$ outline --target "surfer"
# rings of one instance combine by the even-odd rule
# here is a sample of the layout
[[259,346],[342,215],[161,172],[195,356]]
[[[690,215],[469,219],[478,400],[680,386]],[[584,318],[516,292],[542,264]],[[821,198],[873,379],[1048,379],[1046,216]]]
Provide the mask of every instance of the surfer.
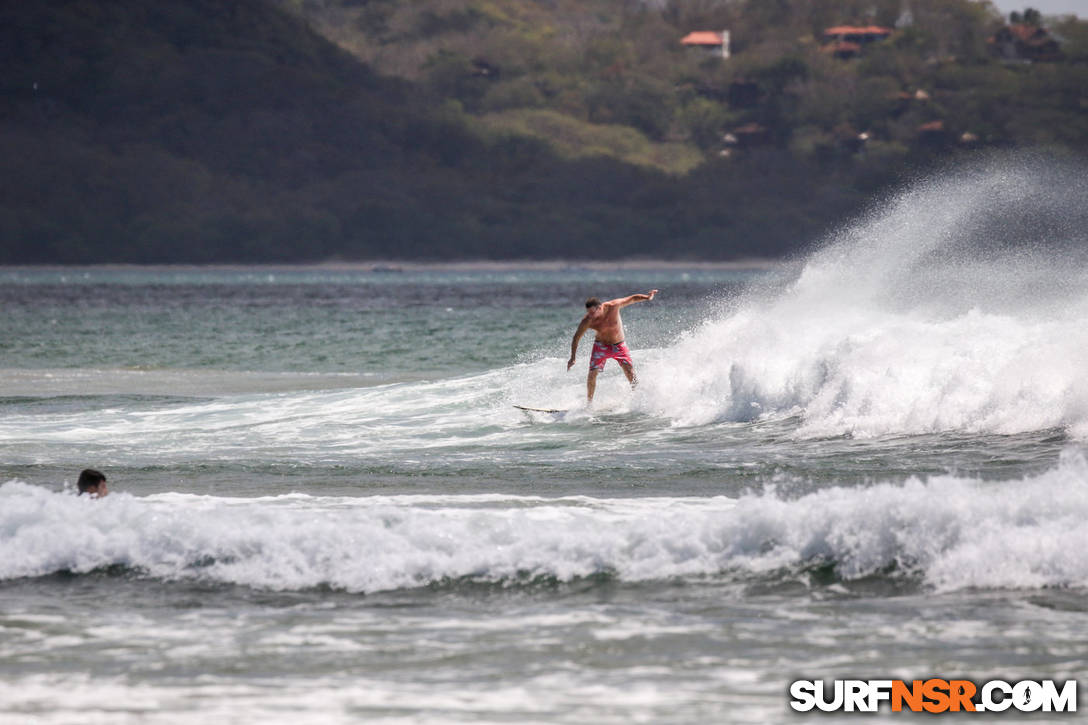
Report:
[[633,389],[638,384],[629,351],[626,345],[623,325],[620,315],[620,309],[633,303],[652,300],[658,291],[654,289],[647,294],[636,294],[603,302],[595,297],[589,298],[585,304],[587,310],[574,335],[571,346],[571,354],[567,367],[568,371],[575,364],[577,349],[580,339],[588,329],[593,329],[596,334],[591,356],[587,382],[587,400],[592,403],[598,373],[604,369],[605,363],[609,358],[615,359],[620,365]]
[[104,474],[94,469],[84,469],[80,474],[77,485],[79,495],[88,494],[93,498],[100,498],[105,497],[108,493],[107,480]]

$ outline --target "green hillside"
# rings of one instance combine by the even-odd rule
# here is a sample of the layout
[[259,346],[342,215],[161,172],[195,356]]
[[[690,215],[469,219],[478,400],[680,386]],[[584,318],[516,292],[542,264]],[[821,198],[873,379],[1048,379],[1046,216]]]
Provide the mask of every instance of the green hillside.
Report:
[[[989,39],[1005,24],[986,4],[964,0],[911,0],[912,22],[903,22],[899,0],[856,2],[805,0],[638,2],[627,0],[229,0],[46,0],[0,6],[0,148],[7,170],[0,181],[0,263],[283,261],[396,258],[523,258],[640,256],[719,259],[781,255],[809,242],[902,177],[955,155],[1018,146],[1045,146],[1060,154],[1080,154],[1088,145],[1088,23],[1033,18],[1060,39],[1059,56],[1038,63],[999,57]],[[823,30],[833,24],[897,25],[894,34],[846,59],[829,54]],[[732,58],[715,58],[678,42],[688,31],[730,29]]]

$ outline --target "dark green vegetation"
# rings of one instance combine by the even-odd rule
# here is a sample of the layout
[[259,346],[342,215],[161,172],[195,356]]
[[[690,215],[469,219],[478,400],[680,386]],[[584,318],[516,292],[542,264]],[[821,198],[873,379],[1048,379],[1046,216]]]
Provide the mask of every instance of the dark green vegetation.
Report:
[[[600,258],[614,255],[716,259],[783,254],[807,243],[898,181],[952,155],[996,148],[1045,146],[1063,155],[1088,149],[1088,22],[1042,20],[1062,41],[1060,59],[1031,63],[997,59],[986,40],[1004,24],[988,5],[966,0],[911,0],[915,22],[849,60],[823,51],[822,29],[839,23],[895,25],[900,0],[693,0],[653,3],[628,0],[70,0],[41,0],[0,5],[0,152],[5,163],[0,196],[0,262],[186,262],[409,258]],[[732,59],[714,59],[678,43],[689,30],[732,30]]]

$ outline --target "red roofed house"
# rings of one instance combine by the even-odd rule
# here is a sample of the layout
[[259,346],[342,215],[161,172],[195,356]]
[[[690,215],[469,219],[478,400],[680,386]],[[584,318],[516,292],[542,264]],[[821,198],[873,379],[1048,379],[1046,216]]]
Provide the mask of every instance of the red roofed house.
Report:
[[833,26],[824,31],[823,36],[830,42],[823,47],[825,51],[844,59],[859,55],[864,45],[885,39],[893,33],[892,29],[879,26],[844,26]]
[[700,49],[712,56],[726,59],[730,57],[730,34],[728,30],[724,30],[719,33],[714,31],[693,31],[679,41],[686,47]]
[[987,40],[990,46],[1000,57],[1011,60],[1015,59],[1041,61],[1053,61],[1060,60],[1061,54],[1059,43],[1043,28],[1038,26],[1018,23],[1005,26]]
[[943,120],[935,120],[920,125],[917,129],[917,137],[920,142],[932,146],[944,146],[951,142],[952,138]]

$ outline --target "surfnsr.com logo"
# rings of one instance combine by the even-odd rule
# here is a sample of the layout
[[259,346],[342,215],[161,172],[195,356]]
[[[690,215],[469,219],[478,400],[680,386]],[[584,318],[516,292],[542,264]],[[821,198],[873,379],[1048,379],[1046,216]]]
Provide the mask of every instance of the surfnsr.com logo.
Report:
[[823,680],[797,680],[790,684],[791,709],[800,712],[816,710],[827,712],[877,712],[883,703],[888,703],[892,712],[905,711],[935,713],[958,712],[1001,712],[1011,710],[1021,712],[1077,712],[1077,680],[1066,681],[1060,685],[1052,680],[1008,682],[1000,680],[992,680],[979,685],[969,680],[949,680],[932,678],[925,680],[835,680],[828,686]]

